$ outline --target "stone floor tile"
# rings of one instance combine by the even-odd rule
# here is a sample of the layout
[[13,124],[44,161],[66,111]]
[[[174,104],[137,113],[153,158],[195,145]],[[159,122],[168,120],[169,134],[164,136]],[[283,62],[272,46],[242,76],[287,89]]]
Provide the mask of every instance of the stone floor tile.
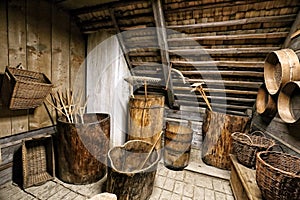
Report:
[[218,200],[226,200],[226,194],[219,192],[215,192],[215,199]]
[[157,174],[163,176],[167,176],[169,170],[162,164],[158,166],[157,170]]
[[182,181],[184,180],[185,175],[185,171],[179,171],[177,172],[176,173],[175,180]]
[[154,185],[158,187],[163,188],[164,184],[166,180],[166,177],[164,176],[160,176],[160,175],[156,177],[155,180]]
[[200,174],[198,174],[195,178],[195,185],[206,188],[211,189],[213,189],[212,177]]
[[231,195],[232,194],[232,190],[230,184],[230,182],[228,181],[224,181],[223,183],[224,191],[226,194],[230,194]]
[[182,194],[183,192],[184,187],[186,183],[185,183],[181,181],[177,181],[176,180],[175,185],[173,192],[178,194]]
[[191,197],[192,199],[194,192],[194,185],[190,184],[186,184],[183,191],[183,195],[187,197]]
[[176,193],[172,193],[171,200],[181,200],[181,195]]
[[174,187],[175,183],[175,180],[168,177],[167,177],[163,187],[164,189],[169,191],[173,192]]
[[185,182],[189,184],[194,184],[195,182],[195,175],[196,173],[188,171],[186,171],[184,179],[184,183]]
[[170,170],[169,169],[167,176],[169,178],[175,179],[177,175],[178,171]]
[[154,187],[152,193],[151,197],[156,197],[154,198],[159,199],[160,196],[162,192],[162,189],[157,187]]
[[205,188],[205,200],[215,200],[214,195],[215,197],[214,192],[215,191]]
[[225,181],[224,181],[220,179],[213,178],[212,180],[213,184],[213,188],[215,191],[219,191],[220,192],[225,193],[224,187],[223,184],[225,184]]
[[159,200],[171,200],[172,194],[172,192],[165,190],[163,190],[160,196]]
[[194,200],[192,198],[183,196],[182,199],[183,200]]
[[205,198],[205,189],[204,188],[195,186],[194,189],[194,199],[200,200],[204,200]]
[[235,200],[235,198],[231,195],[227,194],[226,196],[226,200]]

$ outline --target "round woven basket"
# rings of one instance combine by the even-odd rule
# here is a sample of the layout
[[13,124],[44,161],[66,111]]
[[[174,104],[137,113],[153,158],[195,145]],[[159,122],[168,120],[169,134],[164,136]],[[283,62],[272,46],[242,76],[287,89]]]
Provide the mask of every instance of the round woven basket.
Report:
[[[236,155],[238,161],[243,165],[250,168],[255,168],[256,160],[256,155],[258,152],[267,150],[271,146],[275,145],[275,141],[271,139],[265,137],[263,133],[259,131],[255,131],[254,133],[248,134],[237,132],[233,133],[232,135],[233,154]],[[254,134],[259,134],[258,133],[262,135],[256,135]]]
[[262,151],[257,154],[256,171],[256,180],[259,187],[261,191],[263,197],[267,200],[300,200],[300,158],[286,153],[271,151]]

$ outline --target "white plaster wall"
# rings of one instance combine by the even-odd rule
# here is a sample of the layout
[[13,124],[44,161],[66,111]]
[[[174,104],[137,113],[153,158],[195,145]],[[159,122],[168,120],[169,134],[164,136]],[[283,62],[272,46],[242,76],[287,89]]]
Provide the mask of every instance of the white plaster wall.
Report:
[[127,112],[129,92],[129,88],[128,83],[124,81],[125,77],[129,76],[129,71],[116,36],[113,36],[106,32],[98,32],[88,36],[87,47],[87,94],[88,98],[87,111],[89,113],[109,113],[111,117],[111,146],[120,145],[124,143],[127,126]]

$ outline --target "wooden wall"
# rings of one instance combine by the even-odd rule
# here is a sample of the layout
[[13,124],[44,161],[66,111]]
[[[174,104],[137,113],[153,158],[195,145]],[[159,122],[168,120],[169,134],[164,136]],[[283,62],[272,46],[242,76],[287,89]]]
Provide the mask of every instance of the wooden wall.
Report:
[[[1,51],[0,58],[0,73],[4,72],[6,66],[14,67],[21,62],[25,69],[41,72],[47,75],[55,86],[55,89],[60,88],[69,88],[73,87],[74,83],[84,83],[84,77],[85,40],[78,28],[73,22],[68,13],[60,10],[47,1],[43,0],[25,1],[27,0],[17,0],[9,1],[5,0],[0,2],[0,47]],[[11,111],[0,105],[0,130],[0,138],[43,127],[53,125],[47,112],[44,105],[32,110]],[[51,110],[50,105],[46,106]]]

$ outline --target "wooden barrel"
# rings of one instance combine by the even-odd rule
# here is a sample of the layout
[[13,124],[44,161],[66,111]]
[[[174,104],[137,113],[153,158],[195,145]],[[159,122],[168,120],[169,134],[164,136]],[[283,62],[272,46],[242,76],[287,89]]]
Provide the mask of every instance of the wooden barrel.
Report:
[[164,140],[165,144],[164,149],[164,165],[168,168],[174,170],[182,170],[187,166],[188,166],[190,156],[191,144],[193,134],[193,130],[190,128],[186,126],[180,125],[180,123],[172,122],[167,122],[166,124],[166,128]]
[[274,117],[277,112],[276,97],[269,94],[265,86],[265,84],[262,84],[258,90],[256,101],[256,107],[257,113],[263,116],[270,117],[270,118]]
[[295,52],[291,49],[284,49],[280,50],[274,51],[268,54],[265,60],[264,65],[264,76],[266,87],[269,93],[272,95],[276,94],[280,89],[282,85],[283,85],[289,81],[295,81],[300,80],[300,69],[299,60]]
[[58,119],[57,126],[58,131],[55,136],[55,144],[57,152],[56,155],[58,178],[65,182],[75,184],[86,184],[95,182],[101,179],[106,174],[107,153],[109,149],[110,129],[110,118],[108,114],[84,114],[84,124],[75,124],[66,122],[65,118]]
[[292,81],[285,84],[280,91],[278,98],[278,112],[280,117],[284,122],[289,123],[293,123],[297,122],[300,118],[300,81]]
[[[148,95],[146,99],[144,95],[135,95],[134,98],[130,98],[129,105],[128,131],[127,140],[142,140],[154,144],[160,136],[160,134],[163,129],[164,104],[164,96],[160,95]],[[157,149],[160,149],[162,144],[161,139],[156,146]]]
[[150,154],[149,158],[143,168],[141,168],[142,163],[145,161],[152,146],[152,144],[139,140],[132,140],[127,142],[122,146],[117,146],[110,149],[108,153],[108,162],[107,183],[106,190],[110,193],[116,194],[119,200],[144,200],[149,199],[152,193],[158,163],[160,158],[156,149]]
[[229,154],[232,153],[232,141],[231,134],[234,132],[248,132],[247,127],[249,121],[250,123],[250,118],[247,116],[232,115],[224,113],[216,112],[206,109],[206,116],[203,123],[202,128],[203,141],[202,150],[202,159],[206,164],[214,166],[218,168],[225,169],[229,170],[231,165]]

